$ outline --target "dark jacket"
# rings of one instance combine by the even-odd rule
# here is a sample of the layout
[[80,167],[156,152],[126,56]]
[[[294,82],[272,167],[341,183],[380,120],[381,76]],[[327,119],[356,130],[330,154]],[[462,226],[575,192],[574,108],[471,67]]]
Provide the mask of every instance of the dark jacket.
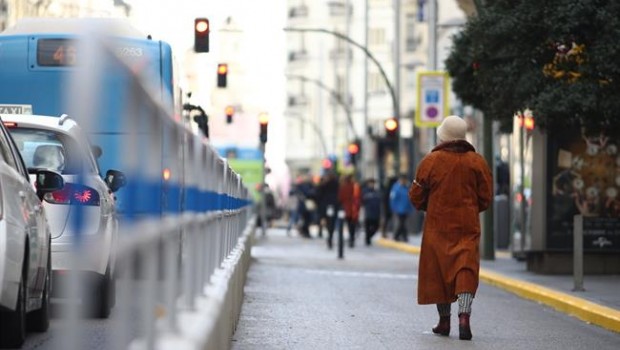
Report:
[[322,217],[326,215],[326,210],[329,205],[334,206],[334,213],[337,211],[339,202],[338,199],[339,183],[337,177],[328,177],[322,182],[317,186],[316,195],[319,211]]
[[381,218],[381,208],[382,204],[381,201],[382,197],[380,192],[376,189],[372,188],[367,188],[363,191],[362,198],[362,203],[364,210],[365,219],[378,220]]

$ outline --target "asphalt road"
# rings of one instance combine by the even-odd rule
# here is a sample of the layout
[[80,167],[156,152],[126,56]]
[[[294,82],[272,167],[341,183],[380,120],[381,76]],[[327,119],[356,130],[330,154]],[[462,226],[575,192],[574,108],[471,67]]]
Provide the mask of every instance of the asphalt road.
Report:
[[[575,349],[600,350],[620,348],[620,335],[586,323],[567,315],[495,288],[482,284],[473,307],[472,321],[473,341],[459,341],[456,317],[452,320],[453,329],[450,338],[435,336],[430,330],[437,320],[434,306],[421,306],[416,304],[417,272],[417,256],[375,246],[367,247],[358,244],[354,249],[345,248],[345,259],[338,260],[336,250],[328,251],[322,239],[307,240],[296,237],[287,237],[282,230],[269,230],[267,237],[258,236],[252,251],[253,261],[248,274],[240,320],[233,338],[232,349],[238,350],[305,349],[449,349],[458,348],[485,349]],[[116,306],[109,320],[91,319],[81,320],[76,333],[83,343],[75,349],[118,349],[116,340],[120,316],[130,317],[123,330],[130,336],[138,336],[139,305]],[[63,318],[54,317],[49,332],[40,334],[30,333],[23,349],[64,349],[69,335]],[[129,290],[138,296],[145,291],[141,281],[130,281]],[[55,303],[56,316],[60,305]],[[458,312],[453,304],[453,315]]]
[[457,304],[453,304],[452,329],[450,337],[435,336],[430,330],[437,320],[435,306],[417,305],[416,299],[417,277],[417,256],[379,247],[366,247],[359,244],[353,249],[346,248],[344,260],[337,259],[336,250],[328,251],[323,240],[288,237],[280,230],[270,230],[266,237],[258,236],[252,252],[253,261],[248,273],[244,301],[232,348],[236,350],[261,349],[451,349],[455,348],[488,349],[620,349],[620,335],[583,322],[575,318],[493,287],[481,284],[474,302],[471,319],[473,336],[472,342],[458,340]]

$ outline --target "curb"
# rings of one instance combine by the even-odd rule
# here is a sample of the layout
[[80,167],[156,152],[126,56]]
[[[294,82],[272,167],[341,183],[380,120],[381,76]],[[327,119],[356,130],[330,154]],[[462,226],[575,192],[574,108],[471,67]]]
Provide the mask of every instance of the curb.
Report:
[[[532,300],[551,307],[561,312],[578,318],[586,322],[597,325],[604,328],[615,332],[620,333],[620,311],[615,309],[604,306],[561,292],[556,291],[533,283],[527,282],[512,278],[481,268],[479,274],[480,280],[488,284],[505,290],[524,298]],[[383,238],[381,238],[376,241],[379,246],[395,249],[412,254],[420,254],[420,247]]]

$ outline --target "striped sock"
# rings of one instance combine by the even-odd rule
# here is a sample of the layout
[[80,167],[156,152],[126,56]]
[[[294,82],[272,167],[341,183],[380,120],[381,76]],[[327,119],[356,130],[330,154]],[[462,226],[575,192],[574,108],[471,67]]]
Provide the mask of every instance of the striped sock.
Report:
[[447,303],[445,304],[435,304],[437,305],[437,309],[440,317],[446,316],[450,316],[451,312],[451,304]]
[[462,314],[463,313],[467,314],[471,314],[471,308],[474,296],[472,293],[469,293],[465,292],[467,293],[462,293],[458,294],[458,299],[459,309],[458,314]]

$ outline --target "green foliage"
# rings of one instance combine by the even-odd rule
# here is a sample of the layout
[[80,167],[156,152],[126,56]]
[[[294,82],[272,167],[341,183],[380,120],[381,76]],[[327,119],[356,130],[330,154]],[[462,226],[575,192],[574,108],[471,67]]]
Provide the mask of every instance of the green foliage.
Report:
[[486,2],[478,11],[478,15],[470,19],[462,32],[455,36],[451,52],[445,63],[453,83],[453,90],[463,102],[483,111],[485,115],[501,122],[505,126],[509,126],[515,112],[528,108],[532,109],[538,126],[550,128],[558,126],[582,125],[592,128],[620,128],[620,13],[620,0],[495,0]]

